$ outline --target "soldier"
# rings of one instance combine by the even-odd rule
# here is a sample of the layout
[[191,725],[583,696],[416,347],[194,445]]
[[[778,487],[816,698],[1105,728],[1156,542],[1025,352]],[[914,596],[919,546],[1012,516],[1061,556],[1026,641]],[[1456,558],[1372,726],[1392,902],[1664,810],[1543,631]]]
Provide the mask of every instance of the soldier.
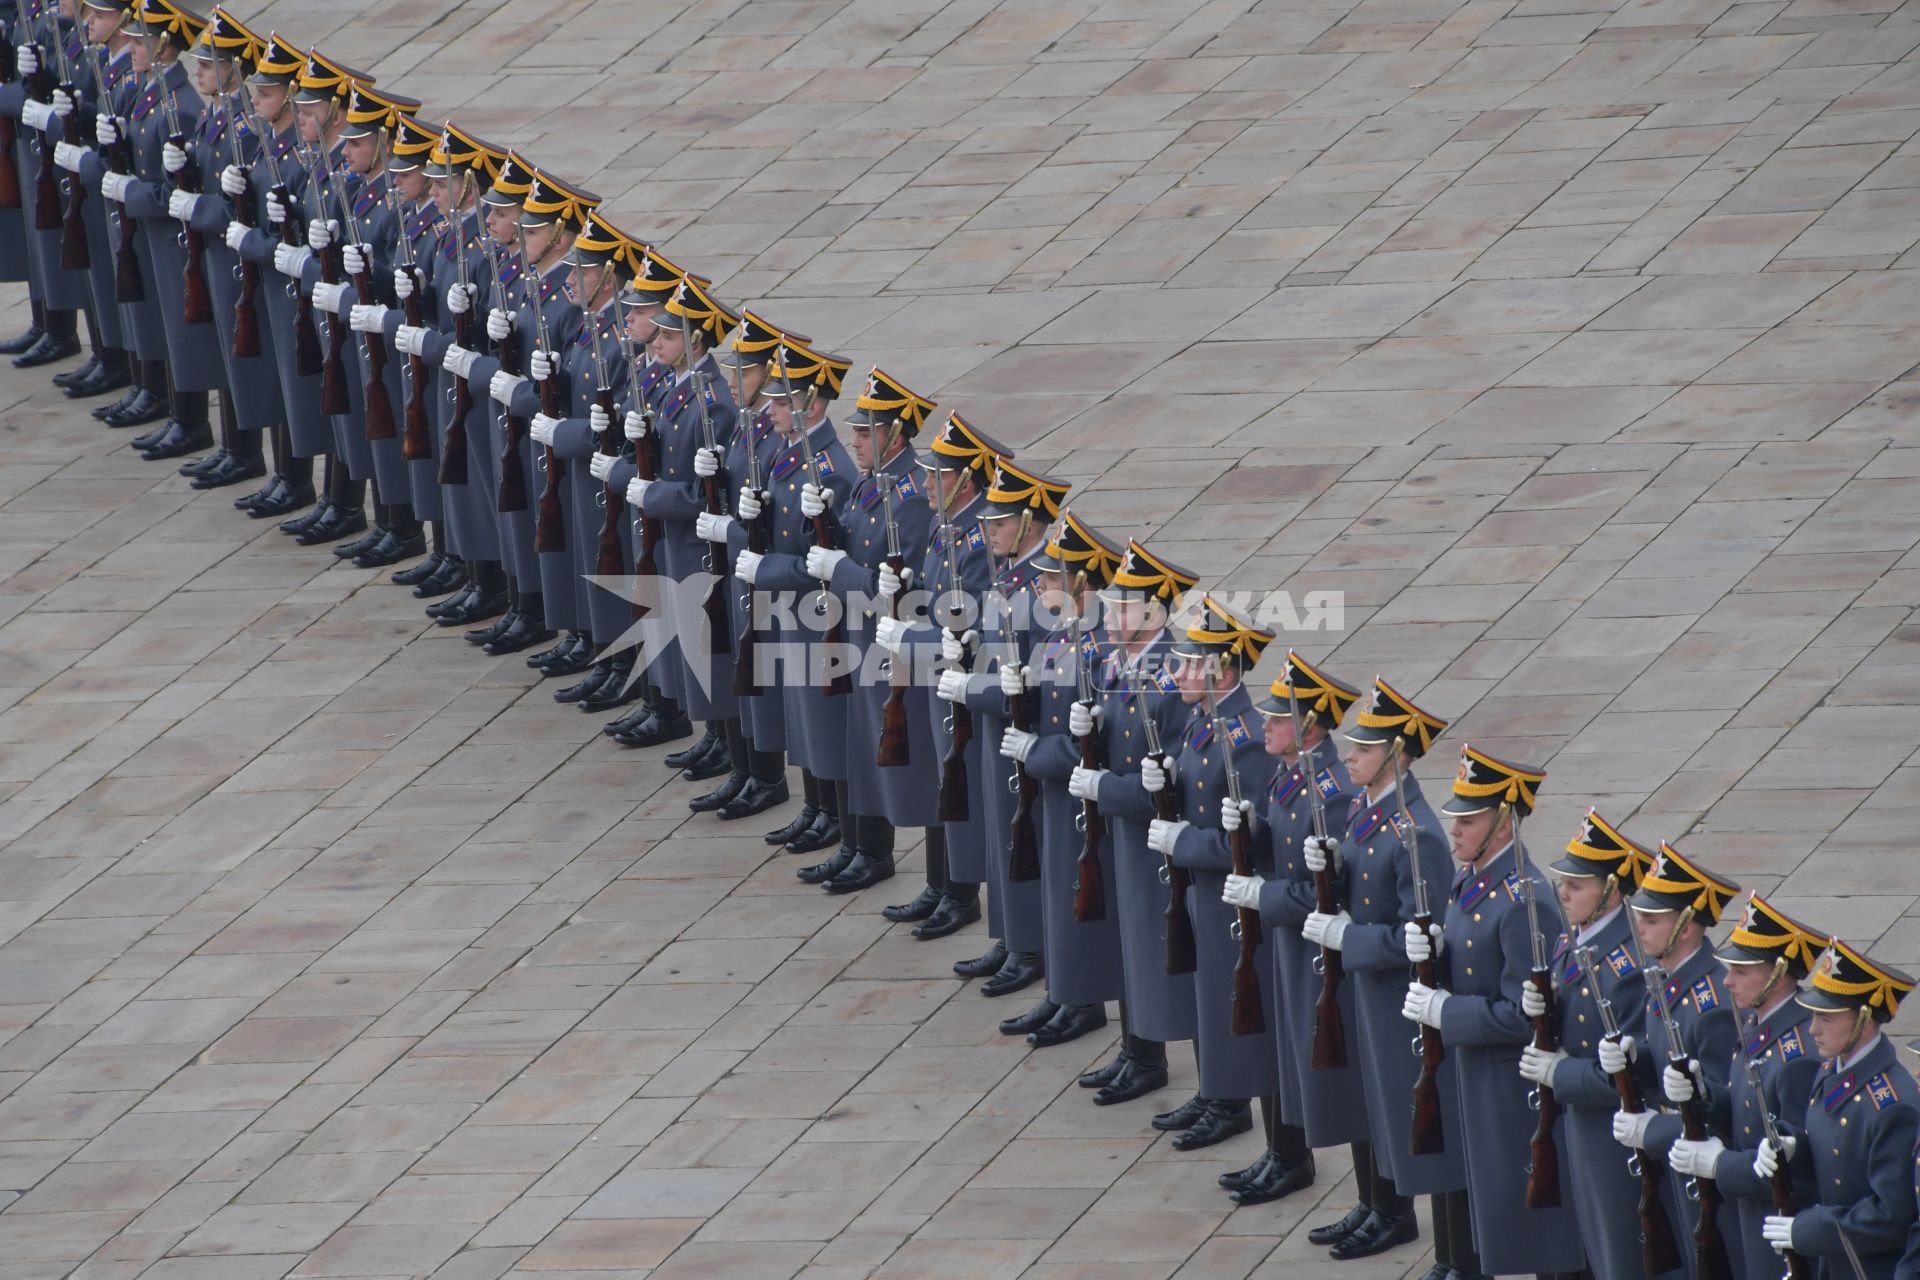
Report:
[[[896,598],[906,584],[899,570],[923,562],[930,539],[931,515],[911,443],[936,405],[875,368],[848,421],[854,463],[865,473],[844,510],[834,514],[845,536],[842,548],[816,547],[807,553],[807,572],[830,586],[845,608],[849,652],[858,660],[875,648],[872,617],[861,602]],[[843,844],[833,858],[800,874],[833,894],[854,892],[893,877],[896,831],[901,826],[933,827],[939,774],[930,766],[933,751],[928,701],[912,689],[913,673],[905,654],[897,663],[858,661],[849,710],[848,801],[852,809],[843,813]],[[810,519],[830,511],[824,492],[802,486],[802,510]],[[850,817],[856,828],[851,842],[844,835]]]
[[1513,1084],[1524,1047],[1531,1047],[1533,1028],[1522,1011],[1521,990],[1532,982],[1535,954],[1546,956],[1545,937],[1561,933],[1556,901],[1551,900],[1521,842],[1521,823],[1532,812],[1544,769],[1501,761],[1466,744],[1451,798],[1439,812],[1452,819],[1452,854],[1462,871],[1455,877],[1444,927],[1412,921],[1403,928],[1409,961],[1438,961],[1445,985],[1409,984],[1402,1013],[1410,1022],[1439,1030],[1451,1058],[1463,1125],[1460,1131],[1472,1194],[1453,1193],[1466,1199],[1471,1231],[1451,1238],[1452,1272],[1466,1276],[1533,1272],[1542,1277],[1583,1274],[1585,1263],[1575,1212],[1565,1204],[1529,1207],[1529,1180],[1541,1172],[1528,1163],[1539,1101]]
[[[979,630],[982,635],[973,671],[948,670],[935,683],[939,699],[966,706],[975,719],[975,735],[993,746],[982,750],[980,775],[974,783],[990,840],[986,853],[988,894],[1001,905],[998,914],[1004,932],[983,956],[955,963],[954,971],[963,978],[982,977],[981,995],[993,998],[1025,989],[1044,977],[1044,918],[1039,875],[1015,881],[1011,853],[1019,805],[1009,786],[1015,775],[1015,762],[999,754],[997,745],[1015,710],[1014,699],[1026,697],[1022,668],[1031,644],[1030,628],[1034,613],[1032,561],[1051,521],[1057,518],[1070,486],[1003,459],[998,465],[978,518],[993,568],[992,588],[983,600]],[[1001,1034],[1025,1036],[1050,1020],[1057,1009],[1044,997],[1026,1012],[999,1023]]]
[[1344,1028],[1353,1024],[1351,989],[1335,976],[1338,1026],[1322,1026],[1317,1012],[1329,979],[1323,975],[1324,953],[1306,944],[1298,932],[1317,901],[1313,878],[1302,861],[1304,839],[1321,831],[1337,842],[1345,833],[1352,787],[1344,765],[1326,745],[1360,692],[1321,672],[1289,649],[1284,669],[1256,709],[1264,719],[1264,749],[1281,763],[1267,791],[1265,819],[1255,812],[1255,843],[1260,871],[1249,877],[1229,876],[1222,895],[1229,905],[1259,909],[1273,963],[1269,1005],[1274,1020],[1279,1086],[1276,1097],[1262,1098],[1267,1147],[1255,1165],[1220,1177],[1234,1203],[1245,1205],[1270,1202],[1312,1184],[1316,1175],[1313,1148],[1349,1144],[1357,1171],[1370,1168],[1365,1104],[1355,1063],[1319,1061],[1323,1037],[1337,1035],[1344,1046]]
[[1883,1033],[1915,981],[1835,939],[1815,965],[1809,987],[1796,998],[1813,1013],[1810,1034],[1823,1065],[1814,1078],[1803,1131],[1763,1142],[1754,1160],[1754,1175],[1763,1182],[1804,1147],[1810,1155],[1818,1202],[1802,1204],[1795,1214],[1769,1214],[1762,1222],[1763,1237],[1777,1252],[1794,1251],[1828,1277],[1853,1276],[1882,1280],[1911,1269],[1913,1252],[1908,1243],[1916,1218],[1913,1154],[1920,1131],[1919,1088]]
[[[1648,1022],[1648,1044],[1652,1052],[1641,1072],[1659,1072],[1664,1085],[1670,1078],[1677,1093],[1684,1077],[1727,1079],[1737,1032],[1732,1006],[1724,987],[1725,970],[1706,934],[1740,890],[1737,884],[1717,878],[1663,841],[1657,860],[1629,905],[1654,1014],[1664,1001],[1680,1040],[1670,1045],[1665,1020],[1655,1015]],[[1664,1161],[1682,1129],[1678,1117],[1649,1110],[1639,1113],[1617,1112],[1614,1121],[1615,1140],[1635,1150],[1645,1149]],[[1699,1201],[1690,1193],[1687,1180],[1674,1173],[1666,1185],[1670,1215],[1682,1240],[1692,1235],[1700,1214]],[[1602,1045],[1601,1063],[1611,1074],[1638,1057],[1640,1046],[1630,1039]],[[1736,1274],[1743,1268],[1736,1237],[1729,1236],[1725,1245]]]
[[[33,307],[33,322],[25,333],[0,345],[0,351],[14,356],[14,368],[32,368],[61,361],[79,353],[78,317],[92,301],[83,274],[61,268],[62,232],[59,222],[50,230],[38,229],[36,183],[43,153],[56,148],[64,131],[64,116],[54,109],[62,54],[79,54],[81,43],[55,2],[48,0],[35,10],[15,9],[26,16],[23,28],[14,32],[16,81],[4,88],[0,109],[21,119],[27,127],[19,133],[17,153],[20,157],[27,270]],[[41,88],[30,98],[24,93],[30,81]],[[75,109],[70,98],[63,108],[69,114]],[[56,185],[49,198],[58,199],[60,193]]]
[[1096,733],[1096,672],[1102,664],[1095,593],[1108,587],[1124,553],[1107,538],[1069,511],[1063,511],[1053,535],[1031,563],[1040,575],[1035,593],[1047,619],[1056,621],[1036,657],[1030,681],[1039,685],[1039,712],[1032,731],[1004,729],[998,750],[1023,764],[1040,782],[1040,842],[1047,998],[1058,1007],[1051,1020],[1027,1034],[1028,1044],[1041,1048],[1068,1042],[1106,1026],[1105,1002],[1124,997],[1120,928],[1110,889],[1116,878],[1113,843],[1095,827],[1101,815],[1096,802],[1071,794],[1068,784],[1073,772],[1087,763],[1081,743]]
[[[1251,796],[1265,795],[1275,765],[1264,750],[1244,680],[1274,638],[1209,595],[1202,598],[1198,617],[1171,651],[1180,661],[1176,679],[1182,699],[1198,707],[1171,775],[1161,761],[1150,758],[1142,763],[1142,785],[1152,794],[1178,784],[1178,819],[1153,818],[1148,827],[1147,847],[1192,875],[1187,904],[1196,944],[1195,992],[1200,1093],[1192,1101],[1151,1121],[1156,1130],[1185,1130],[1171,1143],[1176,1150],[1194,1150],[1213,1145],[1252,1128],[1251,1099],[1273,1094],[1279,1073],[1265,1023],[1265,998],[1256,987],[1271,965],[1264,936],[1248,938],[1252,921],[1222,900],[1227,874],[1251,873]],[[1245,862],[1235,851],[1244,842]]]
[[[1579,1170],[1579,1176],[1562,1178],[1563,1194],[1571,1196],[1589,1268],[1597,1280],[1629,1280],[1647,1275],[1641,1243],[1620,1224],[1635,1220],[1642,1181],[1620,1156],[1612,1135],[1612,1117],[1620,1102],[1615,1079],[1598,1061],[1603,1022],[1611,1016],[1622,1035],[1644,1040],[1646,1012],[1644,978],[1636,960],[1625,903],[1655,859],[1591,809],[1561,860],[1553,864],[1559,903],[1571,929],[1556,942],[1555,959],[1561,1054],[1526,1048],[1517,1070],[1527,1084],[1550,1087],[1561,1106],[1561,1167]],[[1530,984],[1522,990],[1522,1011],[1529,1019],[1545,1012],[1547,1003]]]
[[[1378,677],[1345,736],[1351,744],[1344,761],[1356,791],[1345,834],[1337,846],[1310,836],[1303,844],[1303,863],[1311,874],[1331,869],[1340,885],[1337,913],[1309,912],[1300,931],[1308,943],[1338,951],[1354,989],[1350,1047],[1357,1042],[1370,1134],[1372,1167],[1355,1172],[1361,1202],[1339,1220],[1308,1233],[1311,1243],[1328,1245],[1335,1261],[1369,1256],[1418,1237],[1410,1196],[1431,1195],[1436,1260],[1451,1268],[1470,1257],[1470,1226],[1457,1193],[1466,1185],[1452,1063],[1442,1063],[1436,1083],[1440,1122],[1439,1144],[1424,1134],[1426,1153],[1415,1156],[1411,1101],[1422,1059],[1410,1052],[1402,1010],[1408,966],[1404,929],[1422,902],[1439,902],[1450,879],[1448,843],[1410,768],[1448,724],[1427,713]],[[1432,913],[1442,923],[1443,902]]]
[[[966,637],[977,639],[977,605],[989,586],[992,568],[979,518],[998,460],[1012,456],[1009,450],[954,411],[930,445],[924,467],[934,526],[918,577],[930,610],[926,623],[884,617],[876,625],[876,641],[894,655],[938,643],[947,671],[966,670],[973,654]],[[987,845],[983,804],[973,803],[973,786],[983,777],[982,752],[990,748],[971,731],[956,757],[954,729],[961,711],[929,689],[927,693],[934,751],[942,767],[941,822],[926,829],[925,886],[911,902],[885,907],[882,914],[890,922],[915,924],[910,936],[922,941],[946,937],[981,918],[980,888],[986,877]],[[955,768],[963,799],[955,800],[964,818],[947,811],[946,771]],[[994,901],[988,933],[1000,937],[999,902]]]
[[[1766,1137],[1768,1118],[1787,1132],[1804,1133],[1809,1096],[1820,1063],[1812,1050],[1811,1012],[1798,1000],[1800,985],[1817,961],[1822,939],[1756,895],[1750,895],[1741,919],[1719,956],[1727,968],[1724,982],[1743,1023],[1730,1080],[1704,1080],[1715,1135],[1698,1142],[1682,1138],[1672,1144],[1668,1157],[1676,1175],[1713,1179],[1737,1212],[1745,1273],[1749,1280],[1777,1280],[1779,1263],[1766,1246],[1761,1227],[1773,1207],[1771,1183],[1754,1175],[1754,1159]],[[1808,1206],[1820,1199],[1809,1158],[1791,1164],[1796,1202]]]
[[804,484],[832,494],[826,506],[844,511],[856,477],[853,460],[839,441],[827,410],[840,393],[852,361],[813,350],[789,338],[782,338],[760,394],[779,449],[770,459],[765,497],[744,490],[735,511],[743,522],[756,519],[770,506],[773,521],[769,552],[741,549],[734,559],[738,579],[774,602],[793,596],[794,631],[782,633],[776,653],[788,752],[812,787],[800,816],[813,811],[805,825],[790,824],[767,835],[768,842],[782,836],[786,852],[799,854],[841,845],[841,815],[847,812],[847,697],[834,695],[825,674],[817,607],[825,585],[806,573],[806,555],[830,525],[805,516],[799,501]]

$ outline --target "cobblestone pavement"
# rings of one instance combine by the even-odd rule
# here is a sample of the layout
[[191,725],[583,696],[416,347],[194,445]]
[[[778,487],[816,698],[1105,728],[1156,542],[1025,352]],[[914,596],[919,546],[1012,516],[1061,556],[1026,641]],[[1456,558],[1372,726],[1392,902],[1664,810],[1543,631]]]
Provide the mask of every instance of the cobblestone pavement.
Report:
[[[1920,5],[1911,0],[1105,0],[451,1],[242,3],[237,12],[279,24],[609,196],[618,222],[832,348],[884,366],[1087,486],[1076,508],[1238,588],[1344,591],[1345,632],[1291,637],[1349,679],[1386,673],[1479,744],[1550,764],[1536,841],[1595,804],[1901,964],[1920,962],[1920,865],[1906,849],[1920,816],[1920,443],[1920,251]],[[490,660],[424,622],[411,596],[249,522],[9,369],[0,392],[0,1279],[592,1276],[1277,1276],[1319,1257],[1295,1228],[1347,1203],[1342,1153],[1329,1153],[1314,1192],[1230,1214],[1212,1175],[1253,1158],[1249,1138],[1187,1158],[1145,1129],[1147,1103],[1100,1111],[1071,1082],[1105,1042],[1034,1053],[994,1032],[1001,1010],[948,974],[978,934],[921,946],[878,918],[887,890],[827,900],[749,832],[686,816],[687,787],[548,698],[517,659]],[[1425,1269],[1411,1248],[1337,1273],[1367,1280]]]

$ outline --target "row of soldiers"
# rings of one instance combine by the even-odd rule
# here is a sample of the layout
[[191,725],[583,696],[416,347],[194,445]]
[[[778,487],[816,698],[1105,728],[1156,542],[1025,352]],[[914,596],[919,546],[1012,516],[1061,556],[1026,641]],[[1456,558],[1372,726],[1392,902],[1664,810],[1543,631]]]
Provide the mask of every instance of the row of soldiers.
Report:
[[1127,1103],[1168,1086],[1167,1043],[1194,1042],[1200,1092],[1151,1122],[1193,1151],[1262,1126],[1261,1158],[1220,1181],[1235,1204],[1267,1203],[1314,1183],[1316,1148],[1351,1148],[1358,1203],[1311,1234],[1336,1260],[1368,1257],[1417,1238],[1412,1197],[1429,1195],[1437,1280],[1504,1274],[1651,1276],[1920,1276],[1906,1237],[1914,1216],[1915,1085],[1882,1033],[1912,981],[1751,895],[1725,947],[1707,939],[1740,890],[1666,844],[1650,852],[1592,813],[1545,880],[1520,837],[1545,773],[1467,747],[1444,807],[1432,808],[1411,771],[1447,726],[1380,679],[1362,694],[1290,651],[1264,697],[1249,682],[1275,636],[1212,594],[1180,625],[1200,578],[1138,540],[1110,536],[1071,511],[1069,484],[1022,463],[981,428],[874,369],[839,431],[829,416],[852,365],[793,330],[720,302],[708,282],[610,223],[596,197],[314,50],[166,0],[85,0],[76,11],[26,0],[9,25],[15,72],[0,96],[16,162],[0,275],[28,279],[38,307],[34,359],[70,356],[84,311],[96,357],[75,386],[132,380],[111,422],[166,416],[142,452],[168,458],[210,446],[206,393],[218,393],[222,447],[193,465],[202,488],[265,474],[261,436],[274,441],[272,479],[239,505],[298,536],[373,566],[433,553],[395,577],[491,654],[530,650],[542,675],[583,677],[554,695],[591,712],[624,709],[607,732],[631,748],[694,740],[667,758],[690,779],[722,779],[690,806],[735,820],[784,803],[795,764],[804,804],[768,843],[826,857],[796,871],[831,894],[858,891],[894,876],[896,832],[920,829],[925,887],[885,914],[931,940],[985,919],[992,947],[954,967],[992,997],[1039,987],[1040,999],[1000,1028],[1043,1048],[1099,1031],[1117,1002],[1123,1031],[1114,1060],[1080,1078],[1100,1106]]

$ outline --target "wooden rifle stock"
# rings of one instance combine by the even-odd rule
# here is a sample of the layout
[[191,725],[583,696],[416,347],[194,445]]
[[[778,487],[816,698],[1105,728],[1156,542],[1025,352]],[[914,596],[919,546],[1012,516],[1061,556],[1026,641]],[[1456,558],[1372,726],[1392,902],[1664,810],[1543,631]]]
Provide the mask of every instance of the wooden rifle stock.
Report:
[[[756,671],[758,641],[757,594],[750,584],[742,582],[744,623],[738,642],[731,690],[737,698],[760,695],[764,691]],[[767,555],[771,547],[768,506],[770,501],[762,490],[762,515],[744,523],[747,549],[758,555]],[[753,446],[753,433],[750,427],[748,438],[749,447]]]
[[[297,281],[290,281],[287,287],[295,305],[295,369],[300,377],[310,377],[323,374],[324,358],[310,295],[300,290]],[[282,245],[293,248],[304,247],[305,238],[304,227],[294,218],[296,206],[288,188],[282,183],[271,193],[286,214],[279,231]]]
[[[1258,910],[1239,906],[1235,919],[1238,950],[1233,976],[1234,989],[1230,1025],[1231,1033],[1238,1036],[1264,1034],[1264,1015],[1257,966],[1257,949],[1263,936]],[[1245,877],[1254,874],[1249,835],[1244,824],[1229,834],[1229,850],[1234,874]],[[1229,746],[1227,768],[1234,768]]]
[[[1343,1016],[1338,1000],[1339,989],[1344,979],[1344,964],[1340,950],[1322,946],[1319,951],[1321,990],[1315,1006],[1314,1034],[1309,1067],[1314,1070],[1337,1070],[1348,1066]],[[1332,867],[1313,873],[1316,912],[1327,915],[1337,915],[1339,908]],[[1315,781],[1310,777],[1305,779],[1305,786],[1315,786]]]
[[[883,709],[881,734],[875,764],[882,768],[904,767],[911,763],[905,700],[908,685],[896,668],[892,674],[889,694]],[[904,559],[899,556],[889,556],[886,561],[901,578],[905,576]],[[889,617],[897,620],[899,607],[897,595],[889,599]],[[895,667],[906,660],[902,654],[894,659]]]
[[[837,609],[824,631],[823,647],[830,663],[832,655],[840,653],[846,644],[844,609]],[[837,533],[828,516],[824,513],[812,518],[814,546],[837,550]],[[833,675],[826,675],[827,667],[822,667],[822,696],[832,697],[845,696],[853,690],[850,672],[842,671]],[[803,424],[799,430],[807,430]],[[821,594],[825,595],[824,584]]]
[[[442,485],[463,486],[468,485],[469,442],[466,422],[474,406],[470,381],[464,377],[454,376],[451,395],[452,407],[444,439],[438,480]],[[472,314],[470,309],[454,317],[454,344],[471,351]]]
[[[1082,846],[1076,866],[1076,880],[1073,919],[1078,922],[1100,921],[1106,919],[1106,900],[1103,871],[1098,850],[1107,837],[1107,825],[1096,800],[1082,800]],[[1079,739],[1081,767],[1090,770],[1104,770],[1104,740],[1097,720],[1092,731]],[[1078,660],[1086,661],[1083,652]]]
[[[323,364],[320,409],[322,413],[330,416],[349,414],[351,408],[345,373],[344,358],[348,328],[346,322],[336,314],[328,318],[328,344]],[[340,283],[341,267],[337,250],[331,246],[319,253],[322,266],[322,280],[329,285]]]
[[[1694,1182],[1699,1212],[1692,1238],[1695,1280],[1734,1280],[1725,1240],[1717,1218],[1724,1201],[1715,1179],[1698,1177]],[[1696,1091],[1696,1096],[1679,1105],[1684,1136],[1690,1141],[1701,1142],[1709,1136],[1703,1104]],[[1684,1053],[1670,1059],[1670,1065],[1685,1071],[1687,1058]]]
[[[595,574],[604,578],[617,578],[625,571],[618,532],[624,498],[611,484],[603,485],[603,519],[598,540]],[[620,438],[610,425],[598,442],[600,454],[617,457],[620,452]],[[615,420],[613,393],[611,387],[599,387],[596,393],[596,403],[611,424]]]
[[[183,269],[184,321],[189,326],[212,323],[213,309],[205,272],[206,241],[203,233],[187,225],[183,232],[187,256]],[[171,176],[176,190],[196,195],[201,192],[201,177],[197,163],[189,152],[185,167]],[[175,146],[186,150],[187,140],[184,134],[176,133],[168,140]]]
[[[542,553],[565,553],[567,549],[565,518],[560,495],[566,472],[565,463],[548,444],[542,456],[546,477],[536,512],[536,551]],[[542,413],[549,418],[559,418],[558,385],[558,371],[556,367],[550,376],[538,385]]]
[[[1530,1159],[1525,1203],[1528,1209],[1547,1209],[1561,1205],[1561,1180],[1554,1130],[1562,1109],[1551,1087],[1543,1083],[1534,1092],[1537,1115],[1536,1128],[1529,1145]],[[1534,970],[1529,979],[1546,1004],[1544,1013],[1533,1019],[1533,1043],[1536,1048],[1550,1052],[1559,1049],[1557,999],[1551,974],[1545,970]]]
[[[726,602],[726,588],[730,578],[730,566],[724,563],[724,545],[708,543],[708,559],[714,578],[702,605],[707,619],[712,652],[717,656],[732,653],[731,621]],[[703,479],[707,511],[714,515],[725,515],[727,506],[725,479],[721,472]]]
[[[408,461],[431,460],[433,447],[432,435],[426,407],[428,387],[431,381],[431,374],[424,359],[417,354],[407,356],[409,388],[404,414],[405,425],[402,441],[402,458]],[[421,282],[416,272],[413,292],[403,302],[404,321],[409,327],[422,328]],[[385,335],[373,335],[370,342],[376,337],[383,341]]]
[[[86,187],[76,173],[67,179],[67,201],[64,219],[60,266],[66,270],[88,270],[92,264],[83,215]],[[64,120],[64,141],[77,147],[80,143],[80,122],[77,109]],[[77,87],[70,83],[61,87],[77,102],[79,97]]]
[[[1410,1136],[1410,1154],[1417,1155],[1437,1154],[1445,1150],[1441,1105],[1437,1076],[1445,1058],[1444,1045],[1438,1029],[1422,1024],[1419,1032],[1421,1068],[1413,1089],[1413,1119]],[[1429,958],[1415,965],[1417,981],[1431,988],[1438,987],[1433,960]],[[1430,930],[1433,922],[1430,914],[1415,916],[1414,921],[1424,930]],[[1410,858],[1418,856],[1410,845],[1408,852]]]
[[[1791,1217],[1797,1213],[1797,1200],[1793,1188],[1791,1171],[1784,1158],[1777,1165],[1770,1179],[1769,1188],[1776,1215]],[[1806,1257],[1793,1249],[1782,1251],[1781,1256],[1787,1268],[1784,1280],[1813,1280],[1812,1269]],[[1763,1099],[1758,1105],[1766,1105]]]
[[[526,421],[513,415],[509,410],[505,415],[500,469],[501,475],[498,492],[497,510],[502,513],[524,512],[528,506],[527,481],[520,446],[528,428]],[[508,336],[495,342],[495,353],[500,369],[516,375],[520,374],[518,346],[515,335],[510,331]]]
[[[1041,876],[1036,825],[1032,810],[1039,794],[1039,785],[1020,761],[1013,764],[1013,780],[1016,803],[1010,826],[1010,853],[1008,880],[1020,883],[1038,880]],[[1031,716],[1030,694],[1024,690],[1008,700],[1012,728],[1022,732],[1030,732]]]
[[[42,133],[39,145],[39,166],[36,173],[34,219],[35,230],[59,231],[64,225],[64,214],[60,206],[54,143],[50,133]],[[45,104],[51,104],[54,83],[44,55],[40,69],[26,79],[25,89],[29,99]],[[56,23],[55,39],[60,39]]]
[[[658,521],[640,511],[635,551],[635,577],[642,580],[658,577],[657,550],[661,535]],[[637,476],[650,482],[658,476],[654,450],[657,435],[649,429],[634,445],[634,460]],[[651,606],[637,597],[633,603],[632,616],[635,620],[645,618],[651,611]]]
[[[364,348],[366,359],[364,396],[366,413],[366,439],[370,441],[394,440],[398,434],[394,409],[385,381],[387,354],[383,334],[365,334]],[[363,306],[374,305],[375,299],[370,267],[356,275],[354,282],[358,301]]]
[[18,172],[13,162],[13,151],[18,142],[18,127],[13,116],[0,116],[0,158],[4,158],[5,163],[0,165],[0,209],[13,210],[22,208],[22,196]]
[[[1682,1261],[1675,1232],[1661,1195],[1667,1169],[1665,1162],[1644,1149],[1633,1156],[1642,1183],[1637,1208],[1643,1267],[1649,1275],[1658,1275],[1681,1268]],[[1641,1115],[1646,1109],[1630,1064],[1613,1076],[1622,1112]]]
[[[1181,976],[1193,973],[1197,966],[1196,942],[1186,902],[1187,893],[1192,884],[1190,872],[1167,859],[1163,865],[1164,878],[1169,890],[1167,906],[1164,915],[1166,927],[1166,973],[1170,976]],[[1169,788],[1154,794],[1156,816],[1164,821],[1171,822],[1178,820],[1175,793]],[[1172,759],[1162,756],[1162,763],[1171,770]],[[1149,709],[1143,708],[1142,715],[1150,714]]]
[[[233,336],[230,353],[237,359],[257,358],[262,354],[262,343],[256,299],[259,282],[258,265],[242,256],[239,260],[238,290],[235,302]],[[251,228],[258,224],[258,201],[250,184],[234,199],[236,220]]]
[[[951,720],[950,742],[942,763],[941,787],[938,799],[937,817],[940,821],[960,823],[967,821],[970,815],[970,800],[965,756],[975,738],[975,726],[971,710],[961,702],[948,703]],[[970,670],[969,659],[963,655],[959,670]]]

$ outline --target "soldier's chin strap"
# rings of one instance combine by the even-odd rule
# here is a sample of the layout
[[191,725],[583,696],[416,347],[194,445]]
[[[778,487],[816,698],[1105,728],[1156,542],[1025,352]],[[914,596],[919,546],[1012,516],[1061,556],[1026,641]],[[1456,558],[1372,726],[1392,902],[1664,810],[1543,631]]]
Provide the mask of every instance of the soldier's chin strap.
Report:
[[1675,922],[1661,948],[1652,954],[1655,961],[1664,961],[1673,949],[1686,925],[1694,919],[1695,907],[1689,906],[1675,914]]
[[1466,863],[1477,871],[1489,852],[1489,847],[1503,822],[1507,820],[1510,810],[1510,802],[1503,799],[1496,810],[1494,819],[1481,839],[1473,857]]
[[1765,1007],[1769,998],[1789,972],[1788,960],[1783,956],[1775,959],[1771,975],[1754,1002],[1754,1008],[1757,1012]]
[[1872,1010],[1864,1004],[1857,1008],[1854,1026],[1842,1051],[1834,1057],[1835,1068],[1852,1056],[1859,1044],[1863,1034],[1872,1024]]
[[1624,894],[1619,877],[1610,874],[1606,879],[1602,895],[1594,909],[1583,919],[1573,925],[1574,933],[1586,929],[1606,914],[1610,908],[1609,904],[1624,901]]

